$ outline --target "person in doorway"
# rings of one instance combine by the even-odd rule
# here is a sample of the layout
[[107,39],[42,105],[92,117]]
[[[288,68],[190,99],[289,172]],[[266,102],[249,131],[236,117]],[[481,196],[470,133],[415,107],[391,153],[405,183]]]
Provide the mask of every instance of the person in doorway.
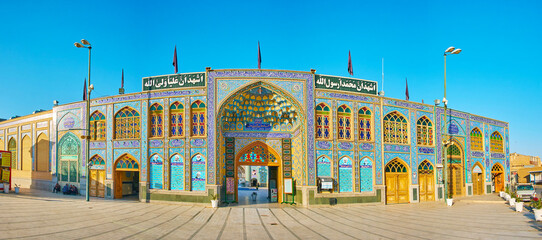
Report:
[[258,185],[257,174],[256,170],[252,170],[251,178],[252,182],[252,186],[256,188],[257,191],[258,189]]
[[57,182],[53,189],[53,193],[59,193],[61,191],[61,187],[58,182]]
[[69,186],[67,182],[66,185],[62,188],[62,192],[64,195],[68,194],[70,186],[69,188]]

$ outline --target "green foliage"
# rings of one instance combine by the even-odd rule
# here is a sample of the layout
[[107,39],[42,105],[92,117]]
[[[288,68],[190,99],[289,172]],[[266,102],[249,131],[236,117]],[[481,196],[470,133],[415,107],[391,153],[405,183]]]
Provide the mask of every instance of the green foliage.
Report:
[[510,191],[509,186],[506,186],[505,191],[507,194],[510,194]]
[[530,204],[530,207],[534,209],[542,209],[542,201],[541,199],[534,197],[536,198],[533,198]]
[[218,198],[218,194],[210,194],[211,201],[212,200],[217,200]]

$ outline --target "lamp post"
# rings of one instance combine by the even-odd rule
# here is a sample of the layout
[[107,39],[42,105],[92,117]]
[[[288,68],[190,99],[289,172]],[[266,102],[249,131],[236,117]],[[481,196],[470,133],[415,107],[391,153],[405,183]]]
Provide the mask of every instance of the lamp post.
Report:
[[93,85],[91,83],[90,72],[91,74],[91,50],[92,48],[90,43],[86,40],[82,38],[81,43],[75,41],[74,45],[78,48],[86,48],[89,50],[88,71],[88,78],[86,98],[86,131],[87,133],[85,137],[86,141],[86,156],[85,160],[86,172],[86,201],[89,202],[89,195],[90,189],[89,191],[90,179],[89,157],[90,137],[90,120],[89,122],[90,116],[90,94],[93,89]]
[[[447,105],[448,101],[446,98],[446,56],[450,54],[459,54],[461,51],[461,49],[456,49],[454,46],[447,48],[444,53],[444,97],[442,101],[444,105],[444,131],[443,138],[447,136],[449,132],[448,128],[447,119]],[[447,147],[452,144],[451,139],[447,141],[443,141],[444,155],[444,179],[445,199],[449,198],[448,193],[449,189],[448,182],[448,172]]]

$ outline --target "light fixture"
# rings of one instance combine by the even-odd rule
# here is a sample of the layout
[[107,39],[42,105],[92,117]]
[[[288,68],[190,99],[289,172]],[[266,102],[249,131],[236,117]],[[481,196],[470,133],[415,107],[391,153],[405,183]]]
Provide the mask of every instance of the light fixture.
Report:
[[435,99],[434,101],[436,106],[438,106],[440,103],[440,99]]
[[85,45],[90,45],[90,44],[87,40],[83,39],[82,38],[81,43],[83,43]]
[[445,50],[445,53],[453,52],[455,48],[455,47],[452,46],[448,48]]
[[459,49],[456,49],[452,51],[451,54],[458,54],[463,50]]
[[75,46],[79,48],[84,48],[84,47],[81,43],[77,42],[73,44],[75,45]]
[[89,89],[91,92],[94,88],[93,84],[90,84]]

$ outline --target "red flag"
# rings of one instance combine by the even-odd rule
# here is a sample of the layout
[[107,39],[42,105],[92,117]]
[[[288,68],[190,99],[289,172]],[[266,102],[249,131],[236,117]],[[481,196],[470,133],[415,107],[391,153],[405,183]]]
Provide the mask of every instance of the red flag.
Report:
[[85,77],[84,84],[83,97],[83,101],[84,101],[88,100],[86,98],[87,92],[87,88],[86,79]]
[[121,88],[124,88],[124,77],[123,68],[122,71],[122,77],[121,84]]
[[353,68],[351,58],[350,50],[349,50],[348,65],[348,70],[349,74],[353,76]]
[[176,47],[175,45],[174,56],[173,61],[173,65],[175,69],[175,75],[178,71],[178,67],[177,58]]
[[260,44],[258,40],[258,42],[258,69],[261,69],[261,57]]
[[407,102],[409,100],[409,96],[408,83],[407,78],[405,78],[406,84],[406,93],[405,91],[406,97]]

